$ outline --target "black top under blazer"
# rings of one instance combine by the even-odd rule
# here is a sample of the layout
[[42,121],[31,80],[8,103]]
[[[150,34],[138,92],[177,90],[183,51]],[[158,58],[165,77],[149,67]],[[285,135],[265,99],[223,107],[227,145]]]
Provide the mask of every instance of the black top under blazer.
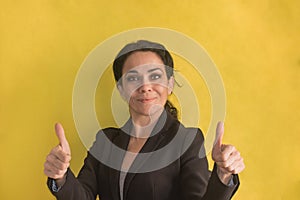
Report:
[[[186,128],[176,119],[164,112],[161,116],[151,135],[147,140],[140,153],[152,152],[160,149],[171,142],[177,134],[180,142],[172,146],[165,152],[161,153],[161,159],[154,162],[152,158],[141,158],[137,156],[131,167],[134,172],[138,170],[144,173],[127,173],[124,184],[123,195],[123,200],[227,200],[231,198],[239,187],[239,180],[237,175],[233,175],[233,185],[229,186],[225,185],[219,180],[215,164],[212,172],[209,172],[207,158],[199,155],[204,139],[203,135],[200,129],[190,128]],[[68,169],[65,183],[57,193],[51,190],[51,179],[48,177],[48,185],[52,193],[58,200],[95,200],[97,195],[99,195],[100,200],[120,200],[119,187],[120,168],[124,154],[115,153],[114,148],[115,145],[120,148],[126,150],[130,137],[126,132],[132,127],[132,123],[130,119],[121,129],[117,128],[107,128],[100,131],[96,136],[96,140],[85,158],[83,167],[76,178],[71,170]],[[169,156],[175,156],[179,157],[165,167],[152,171],[146,172],[149,166],[156,166],[157,162],[164,161]],[[113,163],[116,167],[112,168],[103,163]],[[104,143],[103,136],[108,138],[111,142]]]

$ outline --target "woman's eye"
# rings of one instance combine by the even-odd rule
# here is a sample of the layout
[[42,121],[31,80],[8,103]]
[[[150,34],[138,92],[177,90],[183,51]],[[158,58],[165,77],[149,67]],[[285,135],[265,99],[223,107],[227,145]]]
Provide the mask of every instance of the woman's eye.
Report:
[[130,76],[125,79],[130,82],[134,81],[138,81],[139,79],[139,77],[137,76]]
[[161,78],[161,75],[159,74],[153,74],[150,76],[151,80],[156,80]]

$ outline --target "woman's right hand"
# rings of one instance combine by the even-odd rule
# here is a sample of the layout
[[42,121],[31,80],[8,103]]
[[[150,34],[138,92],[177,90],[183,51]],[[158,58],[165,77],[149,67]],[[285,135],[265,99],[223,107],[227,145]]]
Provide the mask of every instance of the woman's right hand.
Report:
[[58,186],[62,186],[64,183],[66,179],[66,173],[68,168],[70,164],[71,157],[71,153],[69,145],[64,133],[64,130],[61,124],[57,123],[56,125],[55,123],[55,131],[57,136],[59,140],[59,145],[58,145],[52,149],[46,158],[46,160],[44,164],[44,171],[45,175],[51,178],[55,179],[56,182]]

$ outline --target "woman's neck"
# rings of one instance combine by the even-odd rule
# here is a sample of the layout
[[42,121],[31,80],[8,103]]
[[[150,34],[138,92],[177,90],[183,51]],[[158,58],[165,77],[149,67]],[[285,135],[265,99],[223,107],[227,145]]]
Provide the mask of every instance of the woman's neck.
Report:
[[132,114],[131,116],[133,124],[133,128],[131,132],[131,136],[138,138],[148,138],[157,122],[163,110],[157,112],[152,115],[136,115]]

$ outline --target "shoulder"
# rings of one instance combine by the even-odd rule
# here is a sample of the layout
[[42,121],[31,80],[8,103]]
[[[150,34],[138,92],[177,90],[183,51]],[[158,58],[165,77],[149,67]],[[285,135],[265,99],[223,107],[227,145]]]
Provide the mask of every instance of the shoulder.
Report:
[[179,128],[179,131],[182,136],[183,140],[183,143],[181,148],[183,153],[181,158],[188,158],[192,157],[199,158],[205,158],[206,156],[205,145],[205,139],[203,133],[200,128],[192,127],[185,127],[181,124]]
[[95,139],[93,144],[91,148],[90,147],[90,151],[95,151],[96,148],[97,150],[98,151],[103,150],[103,148],[107,148],[112,146],[111,145],[115,142],[112,142],[121,134],[121,130],[119,128],[109,127],[110,128],[105,128],[98,131],[96,135],[96,139]]
[[121,134],[121,129],[119,128],[111,127],[107,127],[109,128],[105,128],[98,131],[96,136],[96,140],[103,137],[105,135],[109,140],[113,141],[115,137],[116,137]]
[[183,151],[187,150],[188,147],[196,147],[196,148],[202,145],[204,141],[204,137],[203,133],[200,128],[196,127],[187,127],[177,119],[173,118],[172,116],[168,116],[167,121],[166,119],[166,124],[163,131],[162,132],[166,137],[170,141],[174,139],[178,140],[177,144],[181,146]]
[[[110,127],[103,129],[99,130],[96,136],[96,139],[93,144],[91,148],[89,149],[89,153],[95,157],[96,159],[102,163],[109,163],[111,159],[112,155],[118,155],[119,157],[119,154],[123,146],[125,146],[129,136],[121,131],[121,129],[117,128]],[[116,148],[119,147],[121,148]]]
[[183,134],[185,142],[191,143],[195,145],[196,144],[201,144],[203,143],[205,139],[203,133],[201,129],[197,127],[185,127],[181,122],[178,130],[179,133]]

